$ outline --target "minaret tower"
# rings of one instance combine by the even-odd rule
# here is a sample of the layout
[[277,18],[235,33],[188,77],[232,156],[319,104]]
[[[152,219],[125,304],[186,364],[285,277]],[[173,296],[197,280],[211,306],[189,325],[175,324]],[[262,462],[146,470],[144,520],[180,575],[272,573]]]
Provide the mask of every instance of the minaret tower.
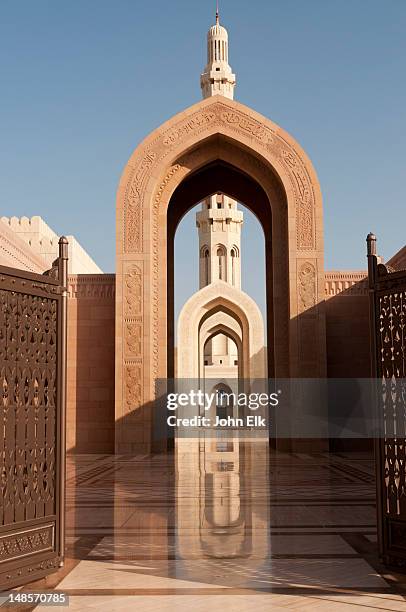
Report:
[[[202,205],[202,209],[196,214],[196,221],[199,237],[199,281],[200,289],[214,282],[222,281],[241,289],[241,268],[240,264],[241,248],[241,230],[243,222],[243,213],[237,209],[237,202],[223,194],[216,194],[206,198]],[[206,370],[206,376],[221,376],[223,372],[233,376],[237,376],[238,351],[234,343],[225,334],[219,334],[206,344],[204,355],[205,366],[209,366],[210,372]]]
[[[242,212],[237,210],[237,201],[219,193],[206,198],[202,205],[202,210],[197,213],[196,221],[199,232],[199,240],[200,264],[199,268],[200,288],[218,280],[222,280],[231,284],[237,288],[241,289],[240,252],[240,239],[243,216]],[[219,22],[219,9],[217,0],[216,24],[210,28],[207,38],[208,44],[208,62],[204,73],[201,77],[201,85],[204,98],[220,94],[232,99],[235,85],[235,77],[228,63],[228,32]]]
[[226,29],[220,25],[218,4],[217,2],[216,21],[215,25],[210,28],[207,35],[207,64],[200,80],[203,98],[207,98],[211,96],[219,94],[233,100],[236,79],[228,62],[228,34]]
[[[228,283],[239,289],[241,288],[241,270],[240,265],[241,243],[241,229],[243,221],[243,213],[237,209],[237,202],[224,194],[218,193],[206,198],[196,216],[199,238],[199,283],[200,289],[214,282],[221,281]],[[228,34],[226,29],[220,25],[218,5],[217,1],[216,22],[210,29],[207,36],[207,64],[201,78],[201,84],[203,99],[215,95],[222,95],[233,100],[236,79],[228,62]],[[238,359],[237,348],[227,336],[219,334],[207,343],[204,353],[205,366],[209,366],[211,374],[217,376],[227,368],[227,374],[236,375]]]
[[196,215],[196,221],[199,237],[199,289],[211,283],[221,280],[241,289],[241,270],[240,266],[241,244],[241,230],[243,222],[243,213],[237,209],[237,202],[222,193],[211,196],[204,201],[201,209]]

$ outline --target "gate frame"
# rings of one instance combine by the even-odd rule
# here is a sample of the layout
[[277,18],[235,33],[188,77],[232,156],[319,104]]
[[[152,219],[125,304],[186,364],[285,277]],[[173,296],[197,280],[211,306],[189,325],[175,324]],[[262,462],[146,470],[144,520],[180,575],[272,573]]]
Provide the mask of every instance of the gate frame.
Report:
[[[383,376],[381,365],[379,332],[380,324],[378,301],[382,295],[389,295],[397,291],[406,293],[406,270],[395,270],[381,262],[377,254],[376,244],[377,240],[373,233],[369,233],[367,237],[368,280],[369,294],[371,379],[376,379],[374,387],[374,408],[377,420],[377,432],[374,442],[376,481],[376,500],[378,545],[380,560],[386,565],[393,567],[398,571],[406,571],[406,511],[403,515],[393,516],[385,506],[386,499],[385,490],[385,453],[384,422],[381,398],[382,392],[380,382]],[[403,437],[399,435],[399,439],[406,441]],[[402,468],[406,473],[406,465]]]
[[[57,300],[57,320],[56,331],[57,335],[56,368],[55,445],[55,528],[52,549],[36,551],[32,544],[29,552],[0,561],[0,590],[5,590],[38,580],[55,571],[64,564],[65,534],[66,436],[67,334],[67,302],[68,240],[63,235],[59,240],[59,250],[58,257],[53,263],[52,268],[41,275],[27,271],[0,265],[0,289],[13,292]],[[28,532],[35,518],[0,527],[0,543],[4,551],[9,553],[7,539],[15,536],[14,550],[18,546],[17,538],[26,523]],[[34,529],[41,529],[41,524],[37,522]],[[44,524],[51,522],[44,516]],[[23,553],[21,548],[15,552]]]

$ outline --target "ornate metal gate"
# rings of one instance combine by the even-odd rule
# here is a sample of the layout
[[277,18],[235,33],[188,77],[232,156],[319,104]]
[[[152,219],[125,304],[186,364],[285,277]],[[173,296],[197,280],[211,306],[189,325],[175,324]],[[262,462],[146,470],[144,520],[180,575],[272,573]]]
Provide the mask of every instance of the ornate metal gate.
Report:
[[50,271],[42,275],[0,266],[0,339],[2,403],[2,424],[0,526],[0,589],[2,590],[40,578],[54,571],[62,564],[64,547],[64,508],[66,361],[67,240],[63,236],[59,242],[59,257]]
[[376,251],[376,238],[372,233],[367,236],[368,250],[368,266],[370,301],[372,375],[378,379],[377,400],[379,433],[375,444],[376,458],[378,524],[378,539],[382,561],[386,564],[406,568],[406,328],[406,270],[396,271],[378,262]]

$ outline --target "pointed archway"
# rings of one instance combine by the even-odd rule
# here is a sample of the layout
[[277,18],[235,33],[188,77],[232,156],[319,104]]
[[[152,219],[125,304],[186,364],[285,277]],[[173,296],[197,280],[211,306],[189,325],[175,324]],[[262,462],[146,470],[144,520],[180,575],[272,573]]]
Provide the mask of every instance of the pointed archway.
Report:
[[203,346],[209,337],[219,328],[225,329],[239,348],[240,378],[251,379],[262,379],[266,377],[266,373],[264,353],[264,336],[262,316],[257,305],[248,294],[221,280],[206,286],[193,295],[185,304],[180,313],[178,321],[178,360],[177,377],[184,379],[197,379],[202,377],[202,352]]
[[[323,237],[321,193],[315,171],[303,150],[285,131],[264,117],[239,103],[218,95],[202,101],[169,120],[145,139],[132,155],[121,178],[117,199],[116,338],[116,452],[147,452],[150,448],[149,432],[156,379],[167,377],[168,367],[168,307],[173,297],[168,288],[168,278],[173,273],[170,246],[180,215],[167,216],[173,195],[192,185],[195,194],[188,206],[193,206],[201,195],[196,177],[211,166],[211,174],[218,173],[217,182],[227,182],[225,168],[234,168],[239,174],[241,181],[228,185],[224,191],[251,207],[261,221],[271,255],[267,261],[267,286],[268,340],[275,358],[273,373],[279,376],[306,376],[319,377],[325,375],[325,351]],[[247,200],[248,185],[258,187],[255,203]],[[206,185],[206,191],[220,188]]]

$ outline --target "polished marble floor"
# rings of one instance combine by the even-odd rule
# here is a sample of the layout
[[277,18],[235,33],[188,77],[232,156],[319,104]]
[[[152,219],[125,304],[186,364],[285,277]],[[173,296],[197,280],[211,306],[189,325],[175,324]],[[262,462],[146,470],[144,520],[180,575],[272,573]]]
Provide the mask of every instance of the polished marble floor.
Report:
[[289,454],[270,452],[264,443],[235,442],[227,446],[189,441],[168,455],[130,457],[98,455],[82,455],[69,458],[67,481],[67,558],[64,568],[44,581],[24,588],[56,588],[70,595],[70,611],[191,611],[312,610],[406,610],[406,583],[404,577],[386,572],[379,564],[376,551],[373,463],[371,457],[363,453],[333,454]]

